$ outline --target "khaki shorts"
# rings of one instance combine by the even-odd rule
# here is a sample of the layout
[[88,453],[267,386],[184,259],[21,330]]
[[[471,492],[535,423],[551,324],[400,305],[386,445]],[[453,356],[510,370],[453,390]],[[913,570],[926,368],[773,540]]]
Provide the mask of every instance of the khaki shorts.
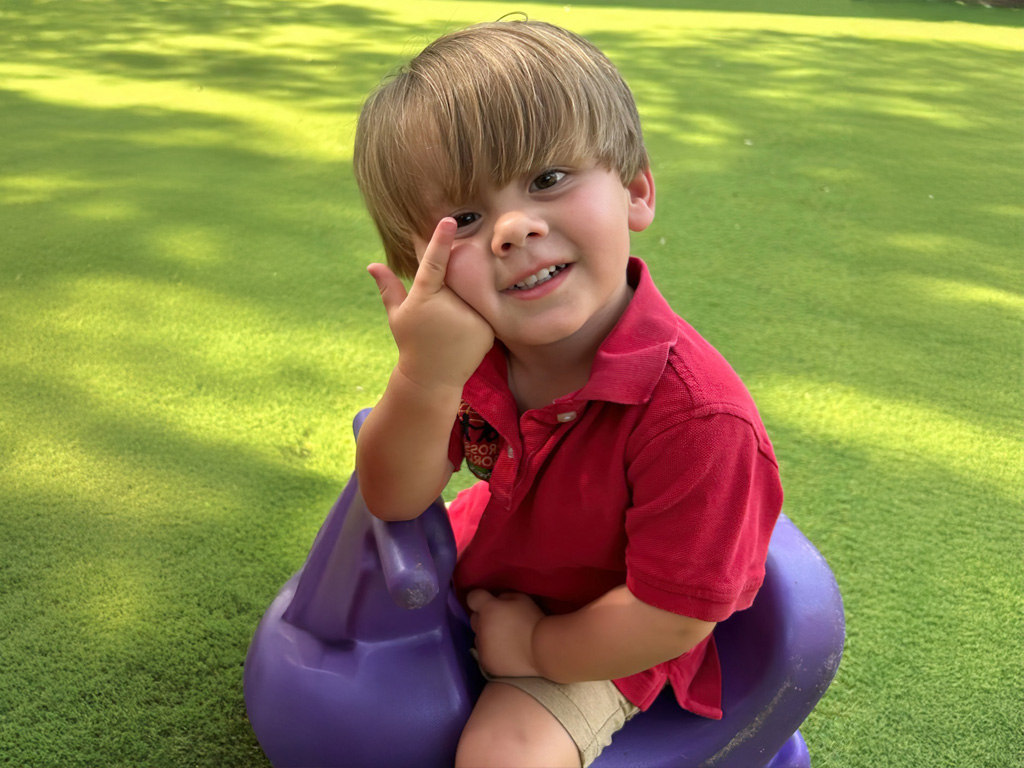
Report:
[[641,710],[623,696],[612,681],[600,681],[566,684],[559,684],[541,677],[492,677],[484,673],[485,678],[493,682],[499,682],[519,688],[543,705],[567,731],[575,743],[579,752],[582,768],[587,768],[612,741],[612,736]]

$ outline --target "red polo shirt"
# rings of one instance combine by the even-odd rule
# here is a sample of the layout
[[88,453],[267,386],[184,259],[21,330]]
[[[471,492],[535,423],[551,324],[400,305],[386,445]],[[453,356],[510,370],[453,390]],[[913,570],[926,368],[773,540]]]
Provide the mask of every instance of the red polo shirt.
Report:
[[[460,555],[454,578],[461,598],[472,588],[529,593],[549,615],[574,611],[625,583],[635,596],[654,607],[715,623],[750,605],[762,581],[769,538],[781,507],[782,493],[772,447],[748,390],[720,354],[674,313],[654,285],[643,262],[631,258],[627,278],[636,291],[624,314],[597,352],[589,380],[583,389],[520,416],[508,384],[504,348],[496,344],[464,388],[464,403],[452,437],[450,457],[457,468],[463,459],[482,481],[457,496],[450,509]],[[626,698],[646,710],[669,681],[681,706],[700,715],[720,719],[720,670],[712,636],[684,656],[615,682]]]

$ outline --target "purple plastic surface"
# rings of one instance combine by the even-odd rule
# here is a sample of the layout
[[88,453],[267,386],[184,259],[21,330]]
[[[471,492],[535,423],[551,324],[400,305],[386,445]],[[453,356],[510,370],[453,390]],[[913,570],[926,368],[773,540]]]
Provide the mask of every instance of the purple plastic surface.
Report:
[[708,768],[805,768],[811,764],[801,738],[789,741],[824,693],[836,673],[842,655],[845,627],[842,602],[834,576],[822,556],[785,515],[779,517],[769,548],[765,580],[753,605],[716,627],[715,635],[722,666],[724,719],[716,721],[681,712],[667,689],[642,717],[637,717],[616,735],[611,745],[594,764],[594,768],[677,768],[693,766]]
[[808,750],[801,733],[797,730],[776,754],[765,768],[810,768],[811,764]]
[[[365,510],[354,475],[318,533],[305,566],[285,584],[257,627],[245,664],[244,689],[249,719],[266,754],[276,768],[311,766],[365,768],[451,768],[458,737],[484,682],[469,652],[473,633],[449,586],[457,552],[443,504],[436,502],[414,522],[384,524]],[[723,669],[723,720],[706,720],[680,710],[667,689],[650,710],[629,722],[595,763],[594,768],[809,768],[809,756],[798,728],[830,684],[840,662],[844,638],[843,606],[834,577],[817,550],[784,515],[777,524],[769,549],[765,582],[753,606],[719,625],[715,631]],[[365,415],[356,418],[356,432]]]
[[[475,666],[467,663],[472,640],[465,614],[448,592],[456,555],[455,543],[443,504],[437,502],[412,523],[382,526],[364,507],[354,475],[318,533],[304,567],[285,584],[259,624],[246,657],[243,689],[250,722],[269,760],[275,767],[348,766],[359,768],[415,766],[450,768],[460,732],[484,683]],[[446,585],[444,598],[438,599],[437,583]]]

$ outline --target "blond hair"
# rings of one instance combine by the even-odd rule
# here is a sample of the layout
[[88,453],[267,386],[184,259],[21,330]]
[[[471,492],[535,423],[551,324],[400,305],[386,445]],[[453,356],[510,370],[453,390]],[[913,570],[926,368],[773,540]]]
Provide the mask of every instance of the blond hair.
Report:
[[547,23],[518,20],[479,24],[438,38],[371,94],[360,115],[355,139],[354,172],[368,209],[380,233],[389,265],[398,275],[413,276],[417,264],[411,240],[415,234],[428,239],[435,224],[428,209],[440,201],[425,199],[426,189],[434,189],[450,204],[474,198],[484,182],[503,186],[526,173],[540,171],[553,164],[595,160],[605,168],[618,172],[625,185],[649,164],[632,93],[614,66],[596,47],[578,35]]

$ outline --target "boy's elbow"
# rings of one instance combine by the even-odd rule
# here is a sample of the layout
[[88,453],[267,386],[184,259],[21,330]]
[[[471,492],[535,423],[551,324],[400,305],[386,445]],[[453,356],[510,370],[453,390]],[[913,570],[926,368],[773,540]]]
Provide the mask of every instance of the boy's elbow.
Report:
[[652,654],[664,658],[660,660],[666,661],[687,653],[708,637],[717,624],[655,607],[643,602],[627,591],[626,598],[632,605],[633,610],[629,623],[640,637],[645,637],[651,645]]
[[412,520],[420,516],[425,509],[419,509],[414,511],[397,509],[393,506],[380,506],[376,508],[367,504],[367,508],[372,515],[386,522],[396,522]]
[[675,641],[680,655],[687,653],[698,645],[710,635],[716,626],[716,622],[708,622],[684,616],[680,616],[681,621],[675,622]]
[[414,519],[420,515],[423,511],[413,514],[392,513],[390,510],[386,513],[378,514],[371,509],[370,512],[379,519],[385,522],[400,522]]
[[356,474],[362,499],[371,513],[380,519],[388,522],[409,520],[419,517],[440,495],[452,473],[451,463],[443,456],[443,466],[437,468],[436,463],[412,462],[396,467],[394,463],[380,458],[380,454],[367,450],[362,443],[357,443]]
[[402,500],[393,493],[389,493],[387,487],[377,487],[370,478],[365,477],[357,471],[360,495],[364,504],[370,513],[381,520],[388,522],[404,521],[416,518],[424,511],[425,507],[418,507]]

